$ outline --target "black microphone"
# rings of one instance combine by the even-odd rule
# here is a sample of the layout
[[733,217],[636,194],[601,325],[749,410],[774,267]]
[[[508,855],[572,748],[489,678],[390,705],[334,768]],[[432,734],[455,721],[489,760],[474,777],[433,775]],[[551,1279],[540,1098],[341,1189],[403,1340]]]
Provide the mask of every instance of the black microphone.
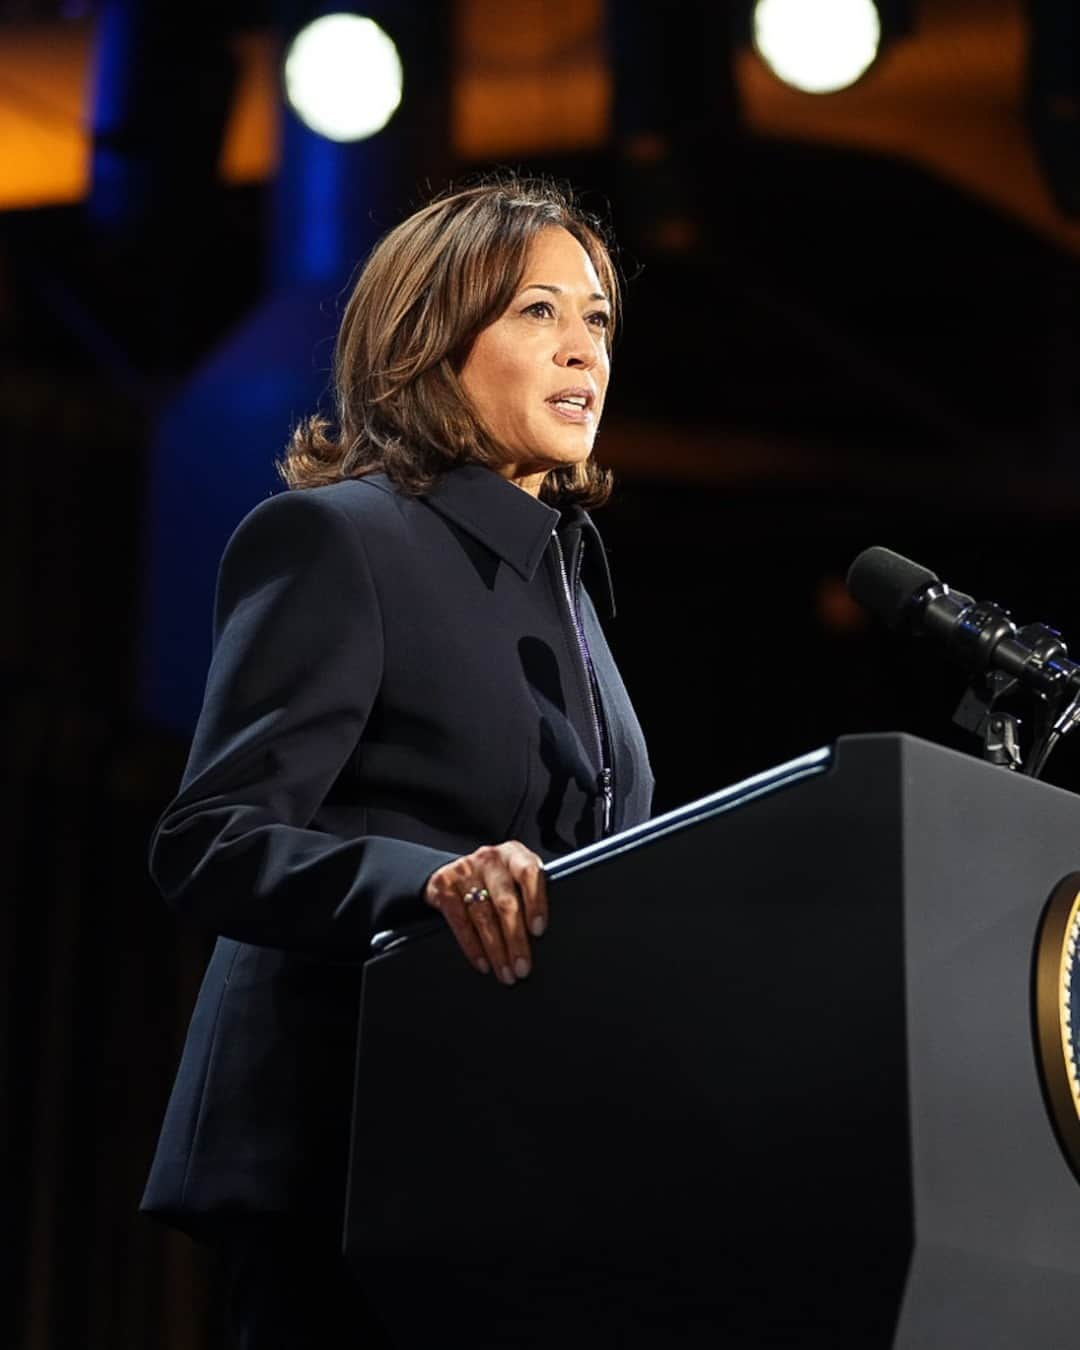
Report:
[[916,636],[925,634],[942,642],[953,657],[971,672],[981,675],[997,670],[1040,694],[1056,697],[1068,681],[1080,678],[1080,665],[1067,658],[1067,647],[1057,632],[1043,625],[1030,625],[1019,632],[1006,611],[991,603],[977,601],[943,583],[935,573],[885,548],[876,545],[861,552],[849,568],[846,585],[853,598],[892,627]]

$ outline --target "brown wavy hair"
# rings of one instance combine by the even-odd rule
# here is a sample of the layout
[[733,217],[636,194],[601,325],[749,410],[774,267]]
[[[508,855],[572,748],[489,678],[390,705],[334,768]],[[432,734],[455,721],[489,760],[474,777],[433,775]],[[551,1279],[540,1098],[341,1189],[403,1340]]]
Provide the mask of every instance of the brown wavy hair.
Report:
[[[601,224],[578,207],[570,193],[545,180],[504,174],[439,196],[386,234],[367,259],[348,301],[337,338],[332,384],[336,417],[308,416],[295,429],[278,470],[291,488],[313,487],[381,470],[405,492],[422,493],[446,470],[466,462],[495,465],[513,458],[481,424],[458,378],[475,337],[505,311],[523,280],[530,243],[542,230],[556,225],[568,231],[584,247],[611,302],[615,324],[620,291],[617,271]],[[540,497],[551,504],[599,506],[611,495],[611,474],[590,459],[582,464],[556,467],[546,477]]]

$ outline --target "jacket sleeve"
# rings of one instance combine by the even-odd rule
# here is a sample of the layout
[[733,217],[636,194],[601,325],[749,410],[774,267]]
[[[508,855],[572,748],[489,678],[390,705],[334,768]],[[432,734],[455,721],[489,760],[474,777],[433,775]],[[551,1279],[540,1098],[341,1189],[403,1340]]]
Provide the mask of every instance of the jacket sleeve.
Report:
[[310,828],[312,818],[358,744],[379,688],[382,670],[382,627],[378,600],[358,525],[325,496],[298,489],[266,500],[242,522],[226,547],[219,574],[214,624],[214,646],[205,695],[181,789],[156,826],[150,849],[150,871],[168,902],[222,935],[246,942],[347,958],[365,955],[373,932],[432,914],[421,897],[429,875],[456,855],[383,836],[342,837]]

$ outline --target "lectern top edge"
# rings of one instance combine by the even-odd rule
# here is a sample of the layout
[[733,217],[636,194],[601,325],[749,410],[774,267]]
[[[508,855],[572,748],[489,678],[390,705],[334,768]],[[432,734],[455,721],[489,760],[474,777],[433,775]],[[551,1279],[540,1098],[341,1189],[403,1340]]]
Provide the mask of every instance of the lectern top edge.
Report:
[[[545,870],[549,881],[562,880],[585,868],[654,842],[669,834],[689,827],[827,771],[833,763],[833,747],[823,747],[757,774],[600,841],[586,846],[549,863]],[[382,954],[404,941],[443,931],[444,925],[440,919],[422,921],[404,928],[375,933],[371,945],[373,954]]]
[[805,778],[825,772],[830,768],[834,753],[832,747],[823,747],[757,774],[600,841],[593,843],[553,861],[545,869],[549,880],[559,880],[601,860],[608,860],[627,851],[741,806],[762,796],[784,789]]

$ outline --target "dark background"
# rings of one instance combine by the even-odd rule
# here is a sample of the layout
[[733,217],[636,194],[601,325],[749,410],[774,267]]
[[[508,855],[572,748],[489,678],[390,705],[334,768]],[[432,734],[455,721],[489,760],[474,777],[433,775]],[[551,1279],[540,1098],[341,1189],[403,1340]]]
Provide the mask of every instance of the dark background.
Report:
[[[610,635],[650,741],[662,810],[850,732],[898,729],[965,746],[949,720],[962,683],[936,654],[883,635],[846,599],[841,581],[855,553],[876,542],[920,560],[960,588],[1076,635],[1075,534],[1080,505],[1080,135],[1080,55],[1072,0],[940,0],[882,5],[886,41],[878,62],[851,91],[815,97],[784,89],[748,47],[749,5],[440,0],[367,6],[398,41],[406,70],[406,101],[384,133],[359,147],[321,149],[281,105],[275,67],[288,36],[316,6],[233,2],[203,20],[192,6],[0,2],[0,429],[3,439],[0,683],[4,724],[8,902],[2,908],[4,1126],[12,1228],[8,1344],[24,1347],[200,1347],[212,1344],[216,1289],[199,1251],[134,1213],[207,948],[207,935],[180,930],[144,873],[147,834],[177,784],[206,661],[213,568],[231,526],[268,491],[291,421],[319,401],[350,271],[378,235],[447,182],[502,164],[567,178],[614,225],[628,286],[600,453],[620,482],[599,522],[610,548],[620,610]],[[227,131],[243,106],[256,109],[251,154],[230,168]],[[1080,746],[1064,745],[1046,776],[1080,790]],[[331,220],[338,230],[330,253],[311,250],[312,231]],[[83,170],[56,171],[74,144]]]

